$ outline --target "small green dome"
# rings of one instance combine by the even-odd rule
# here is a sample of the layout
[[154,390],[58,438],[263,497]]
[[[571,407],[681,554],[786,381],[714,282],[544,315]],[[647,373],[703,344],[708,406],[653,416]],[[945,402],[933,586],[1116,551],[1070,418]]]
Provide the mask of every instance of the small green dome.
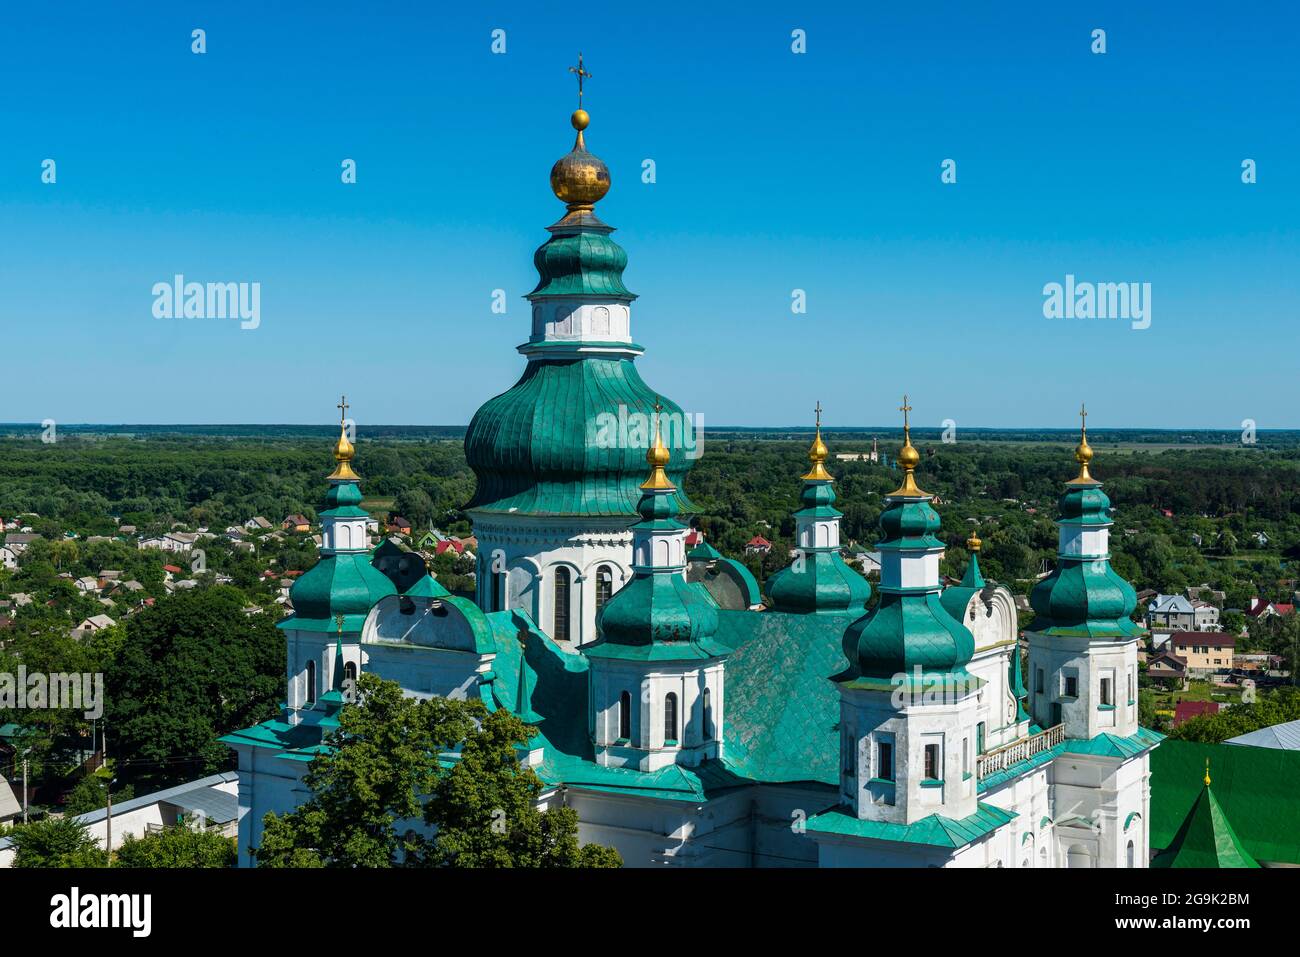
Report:
[[341,553],[324,556],[291,587],[290,594],[296,618],[320,621],[330,621],[337,615],[367,615],[374,604],[384,597],[397,594],[397,590],[389,578],[373,566],[367,553]]
[[[485,403],[473,417],[465,437],[466,457],[478,480],[475,495],[465,508],[555,515],[636,516],[648,443],[654,438],[652,425],[643,432],[639,425],[651,423],[657,394],[644,383],[631,359],[592,356],[575,359],[532,359],[515,387]],[[664,438],[671,454],[667,474],[679,490],[691,465],[680,428],[664,428]],[[662,399],[667,422],[684,422],[679,405]],[[681,490],[676,494],[684,512],[695,509]]]
[[944,608],[937,593],[902,595],[882,591],[879,606],[847,628],[843,641],[844,652],[855,675],[889,679],[898,674],[911,675],[917,667],[924,675],[961,673],[974,654],[974,640],[971,632]]
[[836,551],[810,551],[804,554],[802,565],[797,562],[778,571],[766,584],[774,610],[790,612],[837,612],[864,609],[871,592],[869,582],[846,564]]
[[623,285],[622,274],[628,263],[627,253],[603,231],[588,228],[579,232],[555,235],[537,250],[534,257],[534,264],[539,274],[539,282],[527,298],[534,300],[541,297],[589,295],[631,302],[636,297]]

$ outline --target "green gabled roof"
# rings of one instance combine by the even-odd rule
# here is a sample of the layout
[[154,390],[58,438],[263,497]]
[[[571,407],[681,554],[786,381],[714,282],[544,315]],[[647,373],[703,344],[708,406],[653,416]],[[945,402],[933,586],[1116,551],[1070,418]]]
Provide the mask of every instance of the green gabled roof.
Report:
[[1245,852],[1255,860],[1269,864],[1300,864],[1300,781],[1300,752],[1257,747],[1199,743],[1168,739],[1151,753],[1150,847],[1162,850],[1170,846],[1202,795],[1206,762],[1209,758],[1215,801],[1231,826]]
[[452,597],[450,592],[428,573],[422,576],[412,585],[400,594],[413,598],[446,599]]
[[809,819],[805,824],[809,831],[887,841],[916,844],[955,849],[963,847],[1009,823],[1017,814],[988,804],[978,803],[976,812],[963,819],[954,819],[936,814],[923,818],[909,825],[887,822],[861,820],[847,810],[837,807]]
[[716,561],[722,559],[723,555],[715,548],[705,540],[702,539],[699,543],[687,553],[687,560],[693,562],[703,562]]
[[1226,815],[1216,799],[1211,786],[1207,783],[1170,845],[1153,859],[1150,866],[1154,868],[1259,868],[1258,864],[1241,843]]
[[[476,492],[466,509],[529,514],[636,517],[652,424],[642,436],[640,425],[651,422],[657,394],[644,383],[631,359],[590,356],[579,359],[532,359],[515,387],[485,403],[476,413],[465,435],[466,459],[477,477]],[[681,489],[696,452],[687,447],[688,437],[669,427],[663,437],[671,453],[667,473],[678,489],[677,498],[682,512],[696,511]],[[679,406],[663,398],[668,423],[685,421]]]
[[1086,755],[1128,758],[1154,747],[1164,741],[1164,735],[1149,729],[1140,727],[1134,735],[1125,737],[1109,733],[1102,733],[1089,740],[1067,739],[1058,747],[1060,753],[1082,754]]
[[941,602],[953,617],[964,623],[966,612],[972,597],[982,591],[986,584],[980,569],[978,559],[978,551],[972,551],[969,562],[960,584],[945,588],[941,594]]

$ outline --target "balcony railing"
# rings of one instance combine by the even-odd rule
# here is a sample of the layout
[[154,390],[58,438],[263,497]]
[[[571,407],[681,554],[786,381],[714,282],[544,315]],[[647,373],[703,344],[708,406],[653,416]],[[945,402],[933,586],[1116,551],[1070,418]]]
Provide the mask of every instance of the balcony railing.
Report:
[[1059,724],[1041,732],[1023,738],[978,756],[976,760],[977,779],[981,780],[987,776],[1001,771],[1051,748],[1064,741],[1064,724]]

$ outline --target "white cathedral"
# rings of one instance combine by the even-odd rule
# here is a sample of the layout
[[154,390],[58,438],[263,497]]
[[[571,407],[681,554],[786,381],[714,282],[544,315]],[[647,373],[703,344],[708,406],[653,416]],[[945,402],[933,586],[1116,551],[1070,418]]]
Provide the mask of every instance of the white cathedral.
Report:
[[[1092,453],[1084,430],[1075,456],[1081,468],[1060,499],[1058,568],[1034,588],[1024,679],[1014,596],[980,574],[977,537],[962,582],[945,587],[940,578],[940,519],[914,473],[920,462],[905,417],[900,482],[881,515],[879,600],[868,610],[871,586],[843,560],[828,451],[817,431],[795,519],[797,548],[793,562],[760,587],[747,568],[702,541],[688,551],[684,518],[698,512],[684,492],[690,438],[662,424],[682,421],[681,409],[647,387],[636,370],[624,252],[594,210],[611,185],[607,167],[585,147],[586,111],[573,113],[576,143],[551,169],[551,188],[567,209],[534,256],[539,275],[521,380],[477,411],[464,442],[478,488],[468,508],[479,544],[475,600],[453,595],[430,576],[421,557],[389,542],[370,548],[352,443],[341,435],[322,508],[321,559],[292,588],[293,614],[280,623],[287,643],[287,697],[282,716],[223,738],[239,755],[239,863],[251,867],[266,812],[286,813],[308,798],[303,776],[337,720],[342,682],[364,671],[398,682],[409,696],[478,697],[489,710],[508,709],[538,729],[519,755],[547,785],[540,804],[575,808],[582,841],[614,846],[627,866],[1146,867],[1149,857],[1150,751],[1162,737],[1138,725],[1136,594],[1109,566],[1110,502],[1089,470]],[[612,443],[597,424],[612,417],[654,423]]]

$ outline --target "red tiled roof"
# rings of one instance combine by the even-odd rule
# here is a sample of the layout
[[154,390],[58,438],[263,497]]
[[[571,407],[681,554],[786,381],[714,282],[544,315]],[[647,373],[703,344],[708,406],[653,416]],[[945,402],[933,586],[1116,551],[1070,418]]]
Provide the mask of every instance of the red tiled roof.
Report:
[[169,572],[173,574],[178,574],[182,572],[182,570],[180,567],[173,565],[169,564],[163,566],[165,572]]
[[747,542],[747,546],[765,546],[770,547],[772,543],[761,536],[756,535]]
[[1274,603],[1272,607],[1277,614],[1282,615],[1288,615],[1293,613],[1295,608],[1293,603]]
[[440,555],[449,550],[454,550],[458,555],[463,553],[465,546],[463,542],[458,539],[446,539],[438,542],[435,548],[435,554]]
[[1170,643],[1173,647],[1185,647],[1191,645],[1202,645],[1220,648],[1226,647],[1230,648],[1235,647],[1235,636],[1220,632],[1200,632],[1182,631],[1171,634]]

